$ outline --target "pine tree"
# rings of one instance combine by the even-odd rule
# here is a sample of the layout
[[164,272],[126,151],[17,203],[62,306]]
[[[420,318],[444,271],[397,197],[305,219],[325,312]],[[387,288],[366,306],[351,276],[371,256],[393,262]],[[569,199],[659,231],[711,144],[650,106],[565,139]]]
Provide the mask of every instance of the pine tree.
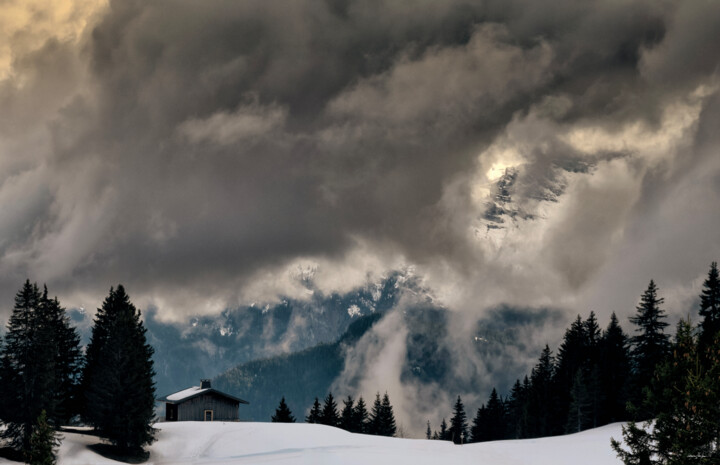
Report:
[[369,416],[364,399],[360,396],[353,410],[353,423],[357,433],[362,433],[364,434],[369,432],[368,427],[369,420]]
[[441,427],[439,435],[439,439],[442,440],[447,441],[451,440],[450,434],[447,425],[445,418],[443,418],[441,423]]
[[276,408],[275,414],[271,416],[271,421],[275,423],[295,423],[296,420],[286,403],[284,396],[283,396],[279,404],[278,408]]
[[392,406],[390,402],[388,394],[386,392],[383,397],[381,405],[381,415],[380,428],[378,434],[383,436],[394,437],[397,432],[396,422]]
[[701,322],[701,332],[699,342],[699,347],[702,352],[711,345],[715,337],[720,331],[720,277],[718,271],[717,262],[712,262],[707,278],[704,282],[701,294],[700,314],[703,318]]
[[314,403],[305,419],[306,423],[319,423],[321,414],[321,408],[318,397],[315,397]]
[[[571,391],[577,372],[586,365],[589,357],[588,344],[592,337],[588,333],[588,327],[579,314],[576,319],[566,331],[562,342],[558,350],[556,370],[553,377],[555,388],[555,419],[564,421],[567,419],[571,401]],[[565,424],[562,424],[563,428],[558,431],[558,425],[554,425],[545,433],[558,433],[563,432]]]
[[35,383],[35,378],[43,375],[35,366],[35,342],[31,335],[35,334],[36,321],[40,298],[39,290],[27,280],[16,296],[14,309],[7,326],[7,332],[0,356],[0,368],[2,384],[4,391],[2,398],[3,406],[0,420],[8,426],[2,435],[10,440],[11,446],[21,451],[27,451],[34,422],[42,409],[34,409],[36,394],[31,388]]
[[595,362],[595,356],[597,355],[597,351],[601,338],[602,333],[598,324],[594,311],[591,311],[589,316],[583,323],[585,332],[586,340],[585,344],[587,352],[587,357],[591,362]]
[[472,423],[470,430],[470,442],[476,443],[481,442],[489,441],[490,435],[489,429],[488,414],[485,404],[483,404],[478,409]]
[[[649,382],[653,377],[656,368],[668,355],[670,346],[669,337],[664,331],[668,324],[662,320],[667,317],[665,313],[660,307],[665,299],[658,297],[656,284],[651,280],[649,286],[642,296],[635,315],[629,320],[638,327],[636,331],[637,335],[632,338],[633,349],[631,353],[634,365],[633,378],[630,399],[636,407],[641,403],[642,391],[647,387]],[[647,418],[653,416],[654,412],[637,410],[636,415]]]
[[324,405],[320,415],[318,423],[325,425],[336,427],[339,423],[339,416],[337,410],[337,405],[332,394],[333,393],[328,393],[324,401]]
[[508,437],[512,439],[517,439],[526,438],[528,434],[528,411],[529,401],[528,397],[529,391],[529,380],[526,375],[522,384],[517,380],[513,386],[508,403]]
[[379,392],[377,392],[376,397],[369,415],[368,427],[367,432],[373,435],[381,435],[381,430],[382,432],[384,427],[382,424],[383,419],[382,410],[382,403]]
[[506,418],[506,411],[504,403],[497,393],[496,389],[494,387],[493,389],[487,403],[487,421],[488,425],[487,430],[488,436],[488,440],[497,440],[504,439],[506,436],[507,427]]
[[630,357],[628,347],[628,338],[621,328],[615,313],[613,313],[608,326],[604,332],[600,342],[599,375],[604,396],[601,410],[600,425],[627,419],[626,405],[628,398],[628,388],[627,384],[630,373]]
[[568,419],[566,427],[566,433],[573,433],[582,431],[592,426],[592,403],[584,370],[580,369],[576,373],[575,379],[571,391],[571,402],[568,414]]
[[639,426],[634,421],[630,421],[627,425],[622,427],[623,442],[628,449],[624,448],[622,443],[611,437],[611,445],[615,452],[625,465],[655,465],[659,463],[654,459],[653,442],[652,435],[644,428]]
[[522,437],[525,438],[531,437],[531,418],[532,410],[531,406],[532,398],[532,388],[531,383],[527,375],[523,378],[523,386],[522,384],[523,394],[523,409],[524,417],[520,420],[524,420],[522,425],[524,434]]
[[602,381],[600,367],[598,363],[593,363],[586,372],[588,392],[590,405],[589,414],[590,414],[589,423],[589,427],[594,428],[600,426],[602,424],[603,407],[605,400],[605,394],[603,390],[603,383]]
[[678,326],[676,340],[671,357],[657,368],[653,389],[645,390],[644,403],[651,405],[647,409],[659,412],[655,421],[648,421],[640,425],[631,421],[623,430],[623,439],[626,446],[613,439],[612,446],[626,465],[715,464],[720,462],[720,397],[720,339],[716,338],[708,349],[709,369],[700,363],[701,356],[697,350],[697,342],[690,324],[682,320]]
[[339,427],[347,431],[352,432],[359,432],[357,426],[355,425],[354,406],[354,399],[349,395],[343,402],[343,408],[340,414]]
[[29,465],[55,465],[57,449],[60,444],[59,439],[55,430],[48,422],[46,413],[43,409],[34,426],[30,440],[30,447],[26,457]]
[[507,402],[508,428],[508,437],[511,439],[517,439],[521,437],[521,433],[520,418],[522,414],[522,401],[523,395],[522,390],[522,386],[519,379],[517,379],[512,388]]
[[100,436],[106,438],[124,454],[136,454],[142,451],[143,446],[154,442],[154,393],[153,348],[147,343],[146,330],[140,318],[140,313],[131,302],[123,286],[119,285],[116,290],[111,289],[96,317],[89,346],[87,363],[83,376],[85,395],[84,417],[89,424],[93,425]]
[[557,412],[555,408],[557,404],[554,382],[555,369],[553,356],[547,344],[542,352],[537,365],[532,369],[529,386],[528,427],[528,437],[539,437],[548,436],[555,433],[555,429],[557,424]]
[[586,359],[583,366],[585,373],[590,405],[590,416],[589,421],[590,427],[596,427],[600,425],[605,397],[602,383],[600,362],[601,354],[602,333],[596,319],[595,313],[591,311],[589,317],[584,323],[587,340],[586,345]]
[[54,394],[56,409],[54,418],[49,419],[57,425],[68,424],[72,418],[80,412],[80,402],[79,383],[83,360],[80,345],[80,337],[70,323],[64,308],[60,304],[57,298],[49,299],[46,286],[42,298],[43,304],[47,310],[49,319],[53,327],[53,338],[56,344],[57,351],[54,363],[55,370]]
[[464,410],[464,406],[461,400],[460,396],[458,396],[453,409],[453,416],[451,419],[449,432],[451,440],[456,444],[462,444],[463,441],[467,434],[467,421],[466,414]]
[[427,441],[428,440],[432,439],[432,432],[430,422],[431,421],[427,420],[426,437]]
[[57,425],[66,417],[61,413],[70,403],[72,381],[72,369],[68,370],[65,362],[75,367],[81,362],[77,337],[69,326],[64,316],[64,311],[56,300],[52,301],[47,298],[47,292],[41,294],[36,284],[31,284],[28,279],[15,297],[15,307],[8,323],[5,341],[0,352],[0,379],[3,385],[3,390],[0,419],[7,425],[2,435],[9,440],[12,448],[28,453],[33,426],[42,411],[46,410],[46,417],[51,424]]

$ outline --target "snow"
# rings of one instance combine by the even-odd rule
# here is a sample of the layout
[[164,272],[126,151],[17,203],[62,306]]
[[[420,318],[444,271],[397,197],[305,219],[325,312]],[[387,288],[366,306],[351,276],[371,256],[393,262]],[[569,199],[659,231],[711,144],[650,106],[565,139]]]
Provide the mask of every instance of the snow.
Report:
[[203,389],[198,386],[194,386],[189,388],[172,394],[167,396],[166,399],[169,401],[179,401],[184,399],[201,393],[205,391],[209,390],[209,388]]
[[353,318],[357,316],[361,315],[361,310],[358,305],[353,304],[348,308],[347,312],[350,317]]
[[[621,424],[618,423],[571,435],[536,439],[500,441],[459,446],[443,441],[389,438],[347,433],[342,430],[321,425],[299,424],[196,422],[157,423],[158,441],[149,447],[150,455],[147,465],[174,464],[242,465],[259,463],[286,464],[400,465],[405,464],[422,465],[426,464],[539,465],[621,465],[610,446],[610,437],[621,438]],[[58,465],[117,465],[121,463],[100,456],[86,446],[99,443],[98,437],[77,433],[63,433],[64,438],[60,447]],[[13,463],[0,458],[0,464]]]

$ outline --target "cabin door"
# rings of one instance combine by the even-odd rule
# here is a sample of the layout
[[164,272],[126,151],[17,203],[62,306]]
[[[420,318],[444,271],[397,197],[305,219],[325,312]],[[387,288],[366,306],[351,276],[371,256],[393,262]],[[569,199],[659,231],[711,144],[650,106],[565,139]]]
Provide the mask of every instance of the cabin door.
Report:
[[177,421],[178,419],[178,406],[176,405],[170,404],[166,404],[166,421]]
[[204,421],[213,421],[213,410],[205,410],[204,413]]

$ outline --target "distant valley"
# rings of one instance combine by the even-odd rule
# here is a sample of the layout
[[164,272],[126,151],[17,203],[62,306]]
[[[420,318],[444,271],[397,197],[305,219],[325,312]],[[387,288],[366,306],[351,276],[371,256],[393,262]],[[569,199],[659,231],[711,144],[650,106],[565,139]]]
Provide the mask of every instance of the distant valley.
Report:
[[[323,398],[343,372],[348,354],[358,356],[358,341],[389,313],[401,312],[401,324],[406,333],[401,383],[422,386],[451,395],[486,397],[493,386],[505,393],[517,377],[523,377],[539,350],[540,345],[524,336],[549,323],[565,322],[562,312],[545,309],[520,309],[501,307],[487,311],[463,342],[450,335],[452,312],[434,304],[431,295],[411,272],[406,270],[393,272],[380,281],[363,286],[345,294],[324,295],[313,288],[311,279],[306,282],[311,297],[305,301],[286,299],[275,305],[254,305],[228,310],[217,316],[195,317],[180,325],[157,321],[154,309],[144,312],[149,341],[155,349],[156,390],[158,397],[197,384],[200,378],[214,378],[214,387],[249,401],[250,405],[242,407],[241,418],[268,422],[281,396],[285,396],[292,411],[301,421],[315,397]],[[481,358],[483,369],[458,376],[453,369],[466,357]],[[85,313],[71,309],[70,314],[87,343],[91,321]],[[412,295],[411,304],[397,308],[402,295]],[[352,391],[358,388],[349,378],[344,390]],[[387,386],[377,385],[375,391],[383,391]],[[335,392],[336,398],[352,392]]]

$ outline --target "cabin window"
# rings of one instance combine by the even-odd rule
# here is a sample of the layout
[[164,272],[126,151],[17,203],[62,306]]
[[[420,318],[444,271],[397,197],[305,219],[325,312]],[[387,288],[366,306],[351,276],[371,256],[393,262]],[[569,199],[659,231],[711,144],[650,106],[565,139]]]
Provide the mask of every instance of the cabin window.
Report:
[[213,410],[205,410],[204,413],[204,421],[213,421]]

